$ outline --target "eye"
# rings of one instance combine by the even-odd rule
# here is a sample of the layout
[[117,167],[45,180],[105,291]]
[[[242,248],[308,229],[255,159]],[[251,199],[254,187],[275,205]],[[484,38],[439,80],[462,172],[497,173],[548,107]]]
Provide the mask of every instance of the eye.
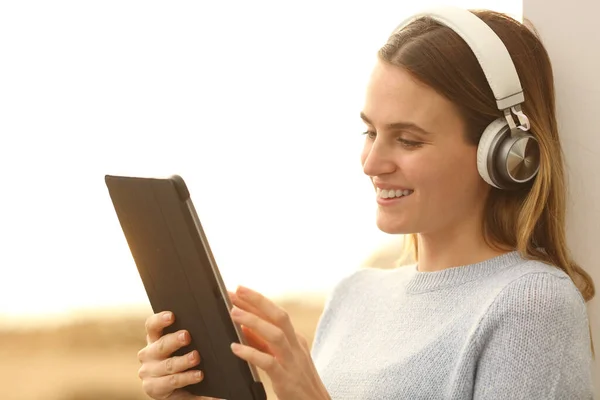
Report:
[[[413,149],[418,148],[422,146],[422,143],[404,139],[402,138],[397,138],[396,140],[404,147],[408,149]],[[368,130],[364,132],[362,132],[362,135],[366,136],[368,139],[373,140],[377,137],[377,133],[374,131]]]
[[422,143],[408,140],[400,138],[397,138],[397,141],[404,147],[410,149],[417,148],[422,146]]
[[362,134],[366,136],[367,138],[371,139],[375,139],[376,135],[376,132],[367,130],[368,131],[363,132]]

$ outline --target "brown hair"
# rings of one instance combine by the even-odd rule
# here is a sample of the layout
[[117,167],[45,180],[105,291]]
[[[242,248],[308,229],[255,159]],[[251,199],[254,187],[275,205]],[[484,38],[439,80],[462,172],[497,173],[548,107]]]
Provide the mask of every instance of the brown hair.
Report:
[[[567,244],[565,232],[566,194],[562,149],[559,138],[556,117],[552,66],[548,55],[538,36],[525,25],[504,14],[487,10],[470,10],[495,31],[507,48],[513,60],[525,94],[525,102],[521,105],[531,124],[531,132],[539,142],[541,163],[539,173],[533,181],[520,190],[500,190],[492,187],[486,203],[483,230],[486,241],[492,247],[516,249],[527,259],[537,260],[556,266],[569,275],[587,302],[595,296],[595,289],[593,281],[589,274],[572,260]],[[467,44],[454,31],[430,18],[425,17],[414,21],[399,32],[394,33],[377,54],[383,61],[401,67],[451,101],[457,106],[466,122],[468,142],[477,145],[485,127],[495,119],[504,115],[497,108],[495,99],[479,63]],[[412,233],[405,242],[405,254],[418,260],[418,249],[416,235]]]

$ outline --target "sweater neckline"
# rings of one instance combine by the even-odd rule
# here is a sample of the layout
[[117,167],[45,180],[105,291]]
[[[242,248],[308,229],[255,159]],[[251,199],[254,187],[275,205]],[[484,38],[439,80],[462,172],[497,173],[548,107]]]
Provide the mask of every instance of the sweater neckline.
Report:
[[448,287],[458,286],[467,282],[482,278],[500,270],[511,266],[523,261],[517,250],[506,253],[474,264],[451,267],[440,271],[428,272],[424,272],[418,271],[418,264],[415,264],[410,267],[414,274],[407,286],[408,293],[416,293],[432,291]]

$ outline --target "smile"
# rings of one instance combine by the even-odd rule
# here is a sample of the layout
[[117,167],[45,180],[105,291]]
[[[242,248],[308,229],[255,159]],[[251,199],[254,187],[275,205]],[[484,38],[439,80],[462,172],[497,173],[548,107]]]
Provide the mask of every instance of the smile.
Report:
[[413,190],[407,189],[383,189],[377,188],[377,198],[380,199],[384,199],[399,198],[408,196],[414,192]]

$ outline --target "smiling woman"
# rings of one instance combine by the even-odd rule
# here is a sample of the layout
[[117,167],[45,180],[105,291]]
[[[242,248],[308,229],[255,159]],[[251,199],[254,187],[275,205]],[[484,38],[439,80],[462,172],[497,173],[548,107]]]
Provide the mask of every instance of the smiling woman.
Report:
[[[312,302],[318,303],[364,260],[370,265],[372,250],[385,241],[397,244],[408,227],[429,218],[404,211],[406,206],[423,211],[427,199],[451,200],[429,182],[435,164],[419,170],[415,166],[419,160],[431,162],[448,127],[408,113],[383,115],[384,109],[375,109],[382,87],[371,86],[370,104],[363,105],[364,84],[376,60],[373,50],[385,42],[390,27],[430,0],[418,2],[379,0],[340,3],[315,0],[291,3],[267,0],[228,2],[158,2],[139,0],[123,2],[35,1],[3,3],[0,15],[0,52],[3,56],[0,90],[0,168],[4,172],[0,200],[0,324],[24,328],[36,324],[111,318],[149,313],[148,301],[102,181],[105,174],[153,176],[181,173],[189,184],[227,286],[248,285],[268,298],[287,297],[298,299],[296,316],[302,317]],[[31,346],[30,337],[21,342],[4,341],[15,352],[0,363],[7,376],[1,397],[20,396],[21,391],[47,390],[30,398],[51,398],[47,385],[30,385],[30,377],[43,375],[57,387],[72,381],[117,388],[124,381],[139,389],[134,349],[105,352],[104,343],[86,354],[73,351],[71,336],[90,342],[95,332],[106,330],[107,342],[115,339],[112,325],[101,323],[74,335],[55,334],[57,345],[40,337],[40,347]],[[453,0],[456,5],[497,9],[521,17],[521,1]],[[366,172],[379,173],[372,181],[362,172],[359,157],[363,143],[372,150],[364,155]],[[387,175],[397,155],[407,174]],[[141,347],[144,337],[142,323],[129,333]],[[358,112],[362,110],[369,134],[361,138]],[[393,76],[377,63],[373,78]],[[399,248],[379,266],[393,267]],[[313,334],[313,317],[304,330]],[[425,136],[411,122],[432,133]],[[443,182],[448,193],[459,190]],[[446,223],[452,217],[440,212]],[[406,76],[394,76],[399,84]],[[377,208],[377,225],[372,215]]]
[[[551,398],[591,399],[593,395],[592,370],[593,348],[585,302],[594,298],[595,290],[591,276],[570,258],[565,239],[565,191],[560,143],[556,126],[553,79],[551,62],[539,38],[522,24],[502,14],[484,10],[475,11],[441,7],[418,14],[399,25],[379,52],[379,61],[371,74],[362,115],[369,128],[362,155],[363,169],[381,195],[410,188],[412,195],[378,202],[377,225],[382,231],[412,235],[416,263],[390,271],[362,270],[341,281],[329,299],[318,328],[312,353],[318,370],[331,398],[450,398],[454,399]],[[527,146],[517,146],[526,167],[518,174],[497,173],[512,166],[512,146],[521,142]],[[429,134],[412,128],[389,129],[400,121],[404,126],[422,126]]]
[[[465,124],[454,104],[431,88],[416,80],[413,75],[386,62],[380,61],[375,65],[367,91],[366,100],[361,117],[368,126],[367,137],[362,154],[362,161],[365,174],[373,177],[373,185],[380,190],[387,190],[388,199],[378,196],[377,226],[384,232],[391,234],[438,231],[444,226],[459,230],[464,226],[477,224],[477,210],[482,208],[480,199],[488,189],[473,166],[477,148],[468,144],[464,136]],[[389,197],[390,191],[411,191],[410,197]],[[462,194],[453,196],[449,193]]]
[[[593,395],[591,372],[593,353],[586,303],[595,296],[595,286],[589,274],[570,258],[565,239],[565,186],[554,104],[554,83],[550,59],[538,36],[522,23],[502,13],[445,6],[428,9],[402,21],[379,52],[368,83],[361,116],[367,127],[360,161],[377,194],[377,227],[387,234],[410,234],[414,241],[415,263],[390,270],[361,269],[340,280],[326,301],[311,348],[296,329],[287,311],[257,291],[242,287],[230,295],[234,305],[231,315],[251,340],[243,345],[232,343],[233,354],[266,372],[278,399],[457,399],[546,398],[590,399]],[[141,376],[146,392],[155,399],[193,399],[183,388],[204,378],[187,369],[198,364],[198,356],[172,357],[168,354],[181,347],[185,332],[161,334],[168,323],[158,313],[147,319],[148,344],[141,350]]]

